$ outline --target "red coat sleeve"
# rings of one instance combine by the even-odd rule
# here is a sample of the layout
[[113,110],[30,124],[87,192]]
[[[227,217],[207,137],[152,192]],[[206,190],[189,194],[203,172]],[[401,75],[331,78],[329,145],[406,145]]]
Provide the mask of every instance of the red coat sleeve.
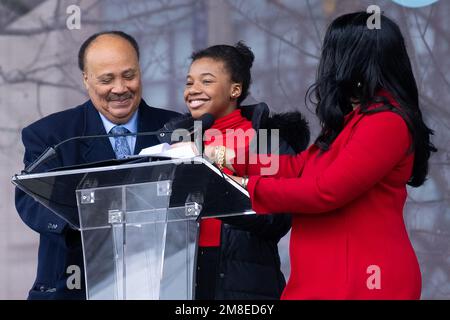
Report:
[[234,163],[233,166],[237,175],[240,176],[246,175],[250,176],[269,175],[273,177],[297,177],[301,174],[305,161],[307,151],[304,151],[294,156],[290,155],[271,155],[251,154],[247,163],[243,165]]
[[354,128],[353,135],[336,158],[327,168],[316,174],[301,177],[285,179],[256,176],[250,178],[248,186],[253,208],[258,213],[278,212],[301,213],[321,213],[330,211],[343,206],[368,190],[394,168],[397,163],[407,154],[411,141],[407,125],[399,115],[392,112],[380,112],[368,116],[364,116]]

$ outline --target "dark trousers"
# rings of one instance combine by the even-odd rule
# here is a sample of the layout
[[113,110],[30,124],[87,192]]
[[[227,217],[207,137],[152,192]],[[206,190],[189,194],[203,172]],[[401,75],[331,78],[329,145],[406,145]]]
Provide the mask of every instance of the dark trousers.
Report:
[[198,249],[197,262],[196,279],[196,283],[195,300],[215,300],[215,293],[217,273],[217,268],[219,260],[220,247],[199,247]]

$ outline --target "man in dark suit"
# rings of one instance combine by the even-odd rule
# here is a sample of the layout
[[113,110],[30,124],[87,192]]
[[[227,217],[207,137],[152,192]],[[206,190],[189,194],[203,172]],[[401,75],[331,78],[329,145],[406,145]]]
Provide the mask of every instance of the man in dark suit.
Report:
[[[50,115],[24,128],[22,132],[22,138],[25,148],[24,163],[26,167],[36,159],[45,149],[71,137],[115,133],[156,131],[172,118],[179,115],[175,112],[149,107],[141,97],[141,73],[139,65],[139,49],[135,39],[123,32],[113,31],[96,34],[87,39],[80,48],[79,57],[79,65],[90,100],[74,108]],[[16,188],[16,207],[21,218],[28,226],[40,234],[37,277],[28,297],[30,299],[85,299],[84,270],[80,233],[51,211],[44,207],[20,190]],[[36,168],[35,172],[43,172],[53,168],[93,162],[115,158],[121,158],[129,154],[137,154],[143,148],[160,143],[156,136],[127,136],[129,137],[78,140],[62,145],[58,152],[57,157]],[[79,266],[82,285],[76,287],[68,285],[68,279]]]

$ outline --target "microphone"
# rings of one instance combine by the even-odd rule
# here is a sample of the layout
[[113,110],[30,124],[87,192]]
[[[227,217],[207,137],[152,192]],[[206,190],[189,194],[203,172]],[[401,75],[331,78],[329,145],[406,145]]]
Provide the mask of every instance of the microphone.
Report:
[[[145,132],[130,133],[118,134],[103,134],[99,135],[79,136],[72,137],[64,140],[53,146],[49,147],[35,160],[24,169],[22,173],[28,174],[33,172],[36,168],[50,160],[54,158],[57,154],[57,150],[63,145],[71,141],[76,140],[81,140],[101,138],[112,138],[124,136],[144,136],[155,135],[162,136],[173,133],[179,129],[185,129],[183,128],[176,128],[172,130],[167,130],[166,125],[163,128],[157,131]],[[214,121],[214,117],[210,114],[205,114],[197,120],[194,124],[190,129],[189,133],[190,135],[194,134],[195,135],[199,127],[203,129],[199,132],[203,132],[213,125]],[[200,125],[196,127],[196,122]],[[192,122],[192,118],[188,120]],[[182,125],[183,123],[178,124]]]
[[207,129],[211,128],[215,121],[215,119],[213,115],[209,113],[205,113],[198,119],[196,119],[196,121],[200,121],[202,125],[202,131],[206,131]]
[[[203,134],[207,129],[211,128],[214,123],[215,119],[213,115],[208,113],[206,113],[197,119],[190,117],[184,117],[178,120],[176,119],[168,123],[166,123],[162,129],[168,131],[173,134],[167,136],[163,133],[159,138],[160,142],[164,142],[170,144],[178,142],[194,141],[196,147],[200,154],[202,154],[203,138]],[[193,139],[189,138],[193,135]]]
[[[194,122],[194,143],[200,155],[204,154],[203,153],[203,133],[210,128],[211,128],[215,121],[215,119],[213,115],[209,113],[205,113],[198,119]],[[199,121],[201,125],[196,128],[195,127],[195,126]]]
[[167,132],[161,130],[150,132],[127,133],[121,134],[104,134],[98,135],[78,136],[72,137],[62,141],[55,145],[47,148],[42,154],[22,171],[22,173],[28,174],[33,172],[36,168],[50,160],[54,158],[57,154],[57,150],[63,145],[71,141],[77,140],[81,140],[101,138],[112,138],[124,136],[139,136],[158,135],[162,133],[169,133],[173,131]]
[[[189,135],[191,135],[197,131],[203,131],[203,132],[211,127],[215,121],[214,116],[208,113],[206,113],[197,119],[190,117],[184,117],[180,119],[176,119],[165,124],[162,129],[162,134],[160,140],[163,142],[179,142],[176,138],[174,139],[171,137],[164,138],[165,134],[164,133],[168,130],[171,134],[177,130],[188,130],[178,132],[177,138],[182,137]],[[182,134],[186,132],[188,134]]]

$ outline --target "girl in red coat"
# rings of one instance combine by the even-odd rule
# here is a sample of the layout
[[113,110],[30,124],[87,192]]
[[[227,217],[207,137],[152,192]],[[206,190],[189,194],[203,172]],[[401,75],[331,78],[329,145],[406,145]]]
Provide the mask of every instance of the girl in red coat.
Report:
[[[187,74],[184,92],[184,98],[190,114],[165,125],[167,129],[179,127],[179,123],[190,124],[207,113],[215,117],[215,122],[205,133],[204,144],[213,148],[228,147],[240,150],[245,159],[248,154],[252,139],[260,129],[283,128],[280,132],[279,152],[294,155],[308,147],[309,133],[306,123],[300,114],[269,115],[268,107],[264,104],[242,106],[241,103],[248,95],[251,82],[251,69],[254,58],[253,51],[240,41],[235,45],[216,45],[194,52],[191,57],[192,61]],[[279,239],[287,233],[291,225],[290,215],[256,215],[201,219],[198,246],[195,298],[201,300],[279,299],[285,285],[285,280],[280,268],[280,260],[277,246]],[[241,175],[248,174],[243,167],[237,174]],[[227,174],[232,173],[225,168],[221,168]],[[289,130],[289,135],[282,134]]]
[[[259,176],[261,165],[250,166],[248,173],[250,178],[234,178],[248,189],[254,210],[259,214],[285,212],[293,213],[290,247],[291,275],[281,299],[419,299],[421,291],[421,275],[418,262],[406,230],[403,218],[403,209],[407,195],[406,184],[417,187],[424,183],[427,172],[430,153],[436,151],[430,140],[431,130],[424,124],[418,102],[418,92],[403,38],[397,24],[381,15],[381,29],[369,29],[366,24],[370,14],[359,12],[341,16],[332,22],[325,36],[316,82],[311,92],[315,94],[316,113],[323,128],[313,146],[296,156],[280,156],[278,173],[274,176]],[[227,150],[226,162],[233,162],[233,150]],[[237,170],[239,164],[229,167]]]

